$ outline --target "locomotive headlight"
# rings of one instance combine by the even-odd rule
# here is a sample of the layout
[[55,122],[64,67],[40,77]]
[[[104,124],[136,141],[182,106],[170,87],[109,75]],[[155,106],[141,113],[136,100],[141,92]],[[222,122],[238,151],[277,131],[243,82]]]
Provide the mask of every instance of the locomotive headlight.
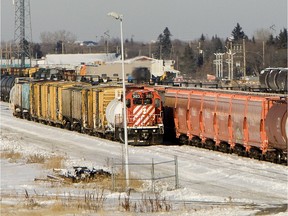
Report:
[[157,132],[155,131],[157,130],[153,129],[153,133]]
[[136,133],[139,131],[137,130],[133,131]]

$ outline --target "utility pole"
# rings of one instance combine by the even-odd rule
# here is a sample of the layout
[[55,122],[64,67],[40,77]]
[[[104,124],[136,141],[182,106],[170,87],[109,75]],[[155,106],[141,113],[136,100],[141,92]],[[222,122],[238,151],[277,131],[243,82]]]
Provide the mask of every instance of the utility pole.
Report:
[[262,59],[263,61],[262,60],[263,66],[263,70],[265,67],[265,42],[264,41],[262,42],[263,46],[263,51],[262,51],[263,53],[262,57],[264,58]]
[[216,60],[214,60],[214,63],[216,67],[216,73],[215,73],[217,78],[223,78],[223,55],[226,53],[214,53],[215,57],[216,55]]
[[243,70],[244,80],[246,80],[246,52],[245,43],[245,39],[243,39]]
[[229,80],[233,80],[234,79],[233,75],[234,71],[234,67],[233,56],[237,53],[233,53],[232,50],[232,42],[230,42],[230,46],[229,46],[227,54],[228,56],[226,62],[228,65],[228,78]]
[[31,54],[32,32],[31,23],[30,4],[30,0],[15,0],[14,2],[13,0],[15,12],[14,40],[16,47],[16,51],[13,51],[17,54],[17,58],[20,58],[20,68],[25,68],[25,59],[26,57],[30,58],[30,67],[31,65]]

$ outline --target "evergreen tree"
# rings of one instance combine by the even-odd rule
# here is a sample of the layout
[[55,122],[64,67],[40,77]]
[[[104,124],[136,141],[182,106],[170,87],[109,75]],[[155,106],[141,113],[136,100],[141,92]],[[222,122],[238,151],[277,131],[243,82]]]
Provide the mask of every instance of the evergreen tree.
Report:
[[42,58],[43,57],[43,53],[42,53],[40,44],[38,43],[34,45],[33,48],[33,56],[38,59]]
[[61,54],[62,52],[62,47],[63,41],[59,40],[58,42],[57,40],[56,47],[56,52],[57,54]]
[[236,26],[233,30],[232,33],[232,35],[235,41],[237,41],[241,39],[248,39],[248,38],[245,34],[243,30],[242,32],[242,28],[238,22]]
[[273,36],[272,33],[269,37],[269,38],[266,43],[267,45],[271,45],[270,46],[275,44],[275,41]]
[[171,57],[172,43],[170,37],[172,36],[168,28],[166,27],[163,32],[163,38],[162,47],[163,55],[163,59],[170,59]]
[[154,54],[155,58],[160,59],[162,59],[162,48],[163,38],[163,34],[160,34],[158,37],[156,44],[157,46],[156,52]]
[[198,67],[202,67],[204,63],[203,53],[199,53],[197,60],[197,65]]
[[285,49],[287,48],[287,29],[285,28],[284,27],[283,32],[281,29],[279,34],[276,38],[276,44],[278,48]]
[[216,34],[214,38],[214,35],[211,40],[211,49],[212,53],[224,52],[223,44],[220,38],[216,37],[218,36]]
[[186,74],[187,77],[192,77],[193,73],[195,73],[195,59],[193,50],[188,44],[185,48],[183,55],[181,58],[181,62],[179,66],[180,66],[180,71],[185,74]]
[[200,39],[200,41],[204,42],[206,38],[205,37],[203,33],[202,32]]
[[170,37],[171,37],[171,34],[168,28],[166,27],[163,32],[163,33],[158,36],[157,45],[157,49],[155,55],[156,58],[163,59],[170,59],[171,54],[172,44]]

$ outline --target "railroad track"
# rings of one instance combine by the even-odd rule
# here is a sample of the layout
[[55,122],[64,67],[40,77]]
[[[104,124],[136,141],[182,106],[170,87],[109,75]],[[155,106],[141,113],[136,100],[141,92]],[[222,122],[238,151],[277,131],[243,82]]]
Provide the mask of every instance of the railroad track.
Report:
[[[187,152],[187,150],[185,149],[178,149],[172,148],[174,149],[168,152],[167,150],[170,146],[157,146],[157,149],[153,149],[153,151],[166,154],[173,156],[175,156],[175,152],[183,158],[189,160],[191,160],[203,163],[203,161],[210,166],[216,167],[216,168],[220,166],[226,168],[224,169],[232,170],[236,171],[235,170],[239,171],[243,173],[254,175],[265,178],[280,181],[286,183],[288,178],[288,174],[287,169],[286,173],[280,172],[276,170],[268,170],[260,167],[264,165],[266,164],[257,164],[261,166],[256,166],[255,163],[257,162],[256,159],[254,164],[248,165],[246,162],[244,167],[242,162],[237,160],[230,161],[232,160],[225,160],[224,164],[222,160],[218,159],[214,156],[212,157],[207,154],[208,149],[198,149],[204,152],[203,153],[199,159],[199,155],[198,151],[197,154],[192,152],[192,151]],[[275,169],[278,167],[282,169],[286,168],[281,165],[277,164],[272,164],[275,165]],[[249,158],[242,157],[241,159],[245,160],[246,159],[248,160]],[[219,152],[216,153],[225,155],[225,153]],[[235,157],[239,157],[237,156],[235,154]],[[202,159],[204,158],[205,160]],[[259,173],[262,172],[261,174]]]

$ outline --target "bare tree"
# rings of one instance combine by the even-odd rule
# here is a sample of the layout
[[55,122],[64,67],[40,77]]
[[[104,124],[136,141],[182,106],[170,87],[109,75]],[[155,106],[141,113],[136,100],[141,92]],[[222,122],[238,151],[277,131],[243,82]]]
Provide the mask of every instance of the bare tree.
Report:
[[65,43],[74,43],[76,40],[76,36],[72,33],[68,31],[62,30],[58,30],[60,31],[50,32],[43,32],[40,34],[40,38],[42,42],[42,43],[46,43],[55,44],[58,42],[56,41],[63,41]]
[[261,41],[268,41],[269,38],[272,33],[271,30],[263,28],[256,30],[254,34],[255,39]]

